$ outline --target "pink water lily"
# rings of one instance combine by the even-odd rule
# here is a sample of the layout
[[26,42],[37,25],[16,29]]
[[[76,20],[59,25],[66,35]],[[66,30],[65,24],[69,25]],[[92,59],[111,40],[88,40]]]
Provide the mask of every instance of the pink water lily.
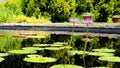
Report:
[[79,21],[79,19],[75,18],[71,18],[70,17],[69,22],[78,23]]
[[83,22],[83,24],[89,24],[93,23],[93,20],[91,19],[84,19]]

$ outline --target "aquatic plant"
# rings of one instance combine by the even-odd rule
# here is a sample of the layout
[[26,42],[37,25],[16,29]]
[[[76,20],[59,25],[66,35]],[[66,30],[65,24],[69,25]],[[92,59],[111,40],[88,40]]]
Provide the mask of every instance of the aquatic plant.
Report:
[[69,45],[68,44],[67,42],[54,42],[53,44],[65,45]]
[[94,68],[110,68],[108,67],[101,66],[99,67],[91,67]]
[[51,44],[48,46],[55,47],[60,47],[64,45],[60,44]]
[[93,51],[98,52],[105,52],[112,53],[116,51],[113,49],[101,48],[99,49],[93,49]]
[[0,57],[0,62],[1,62],[6,59]]
[[62,48],[58,47],[60,48],[56,47],[47,47],[43,49],[48,50],[60,50],[65,48]]
[[[75,23],[78,23],[79,21],[79,19],[75,18],[70,18],[69,21],[70,22],[72,23],[72,34],[71,35],[69,47],[73,46],[72,47],[74,46],[74,36],[73,38],[74,34],[74,29]],[[71,49],[68,49],[68,53],[70,50]],[[69,59],[69,54],[68,57]],[[69,62],[70,64],[70,59]]]
[[26,56],[30,58],[42,57],[42,55],[32,54]]
[[[72,50],[68,52],[68,55],[72,56],[77,55],[83,55],[83,52],[85,51],[77,50]],[[85,53],[86,54],[88,54],[87,50]]]
[[8,53],[13,54],[25,54],[36,53],[38,51],[30,50],[10,50],[12,51],[8,51]]
[[21,49],[28,50],[45,50],[43,48],[37,47],[25,47]]
[[59,65],[54,65],[49,68],[84,68],[84,67],[76,65],[68,64],[57,64]]
[[93,21],[92,16],[94,16],[89,13],[84,13],[83,16],[83,24],[86,24],[87,28],[86,26],[86,38],[84,48],[83,57],[84,67],[86,67],[85,61],[85,57],[84,59],[85,56],[85,53],[88,41],[89,41],[88,32],[89,24],[93,23]]
[[108,61],[108,64],[109,68],[113,68],[113,63],[116,62],[120,62],[120,57],[116,56],[104,56],[97,58],[102,61]]
[[0,46],[0,51],[6,52],[13,49],[20,49],[21,47],[21,43],[23,39],[17,39],[12,37],[12,34],[8,32],[4,32],[3,34],[5,35],[0,39],[0,44],[1,48]]
[[58,61],[54,58],[48,57],[44,57],[40,56],[42,57],[25,57],[23,60],[27,62],[38,63],[46,63],[54,62]]
[[50,45],[48,44],[33,44],[33,46],[45,47]]
[[74,33],[74,29],[75,23],[78,23],[79,21],[79,19],[75,18],[70,18],[69,21],[70,22],[72,23],[72,32],[70,42],[70,46],[73,46],[74,44],[74,37],[73,39]]
[[89,52],[88,55],[97,56],[113,56],[115,55],[111,53],[107,53],[95,52]]
[[0,53],[0,57],[4,57],[10,55],[7,53]]
[[104,56],[97,58],[102,61],[106,61],[113,62],[120,62],[120,57],[114,56]]

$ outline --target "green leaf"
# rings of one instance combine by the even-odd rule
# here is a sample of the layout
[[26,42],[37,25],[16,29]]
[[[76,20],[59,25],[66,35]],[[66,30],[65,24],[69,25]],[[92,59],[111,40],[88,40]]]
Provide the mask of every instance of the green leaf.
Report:
[[38,63],[46,63],[55,62],[57,60],[55,58],[47,57],[36,57],[32,58],[34,57],[27,58],[29,57],[25,57],[23,60],[27,62]]
[[54,65],[49,68],[84,68],[84,67],[76,65],[66,64],[61,64],[57,65]]

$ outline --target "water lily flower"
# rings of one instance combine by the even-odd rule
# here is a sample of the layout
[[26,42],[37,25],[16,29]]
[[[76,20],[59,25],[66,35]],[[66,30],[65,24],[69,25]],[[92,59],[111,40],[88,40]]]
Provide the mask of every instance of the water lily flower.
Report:
[[83,22],[83,24],[89,24],[93,23],[93,20],[91,19],[84,19]]
[[69,22],[78,23],[79,21],[79,19],[75,18],[71,18],[70,17]]

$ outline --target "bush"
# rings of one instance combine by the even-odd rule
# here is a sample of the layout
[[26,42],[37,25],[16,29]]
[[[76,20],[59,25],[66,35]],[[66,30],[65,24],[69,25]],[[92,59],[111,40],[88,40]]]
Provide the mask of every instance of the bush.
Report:
[[11,22],[12,21],[13,13],[12,12],[7,10],[7,9],[0,8],[0,22]]
[[42,17],[38,19],[34,17],[28,17],[23,15],[19,15],[14,17],[14,22],[20,23],[24,22],[31,23],[42,23],[40,24],[45,23],[51,23],[51,21],[49,19]]
[[12,22],[13,21],[13,17],[14,15],[18,15],[22,14],[21,0],[5,0],[4,2],[0,3],[0,7],[1,5],[0,10],[0,22]]

